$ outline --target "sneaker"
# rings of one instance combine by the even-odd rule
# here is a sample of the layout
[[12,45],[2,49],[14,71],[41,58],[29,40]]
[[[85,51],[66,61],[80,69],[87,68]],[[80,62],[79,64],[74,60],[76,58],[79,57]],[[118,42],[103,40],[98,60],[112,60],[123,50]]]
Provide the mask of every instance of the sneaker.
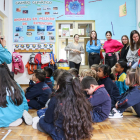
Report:
[[32,127],[35,129],[37,129],[37,123],[38,123],[40,118],[38,116],[33,118],[33,122]]
[[25,110],[24,110],[22,118],[24,122],[28,125],[32,125],[32,116]]
[[116,112],[118,112],[116,108],[114,108],[110,111],[109,115],[111,115]]
[[18,125],[22,124],[22,122],[23,122],[21,118],[18,119],[10,124],[9,126],[20,126]]
[[113,111],[112,114],[110,113],[108,118],[122,118],[123,117],[123,113],[120,113],[118,110],[117,112]]

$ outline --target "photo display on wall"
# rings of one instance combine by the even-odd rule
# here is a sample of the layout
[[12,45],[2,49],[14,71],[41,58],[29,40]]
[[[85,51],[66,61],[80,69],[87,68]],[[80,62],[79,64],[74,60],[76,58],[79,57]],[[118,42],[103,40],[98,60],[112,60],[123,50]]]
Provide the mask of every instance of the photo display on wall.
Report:
[[33,1],[35,0],[23,1],[13,0],[13,42],[16,43],[22,43],[27,42],[25,43],[32,42],[38,43],[47,42],[55,42],[55,20],[58,13],[59,8],[53,5],[53,1],[39,1],[41,0]]

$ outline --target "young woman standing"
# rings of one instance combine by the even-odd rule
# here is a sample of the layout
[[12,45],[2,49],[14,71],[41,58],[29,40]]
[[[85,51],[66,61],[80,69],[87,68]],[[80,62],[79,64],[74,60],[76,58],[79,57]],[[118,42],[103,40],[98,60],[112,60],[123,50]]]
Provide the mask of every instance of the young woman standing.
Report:
[[79,36],[80,35],[76,34],[74,36],[74,43],[72,43],[65,47],[65,51],[69,51],[69,64],[70,68],[75,68],[79,71],[80,66],[82,59],[81,54],[84,54],[84,50],[82,45],[80,44],[79,43]]
[[106,35],[107,40],[104,44],[103,50],[104,49],[106,54],[105,57],[105,64],[109,65],[111,68],[116,64],[117,60],[117,58],[115,52],[116,52],[123,48],[123,44],[116,40],[113,40],[112,37],[112,33],[109,31],[107,31],[105,35]]
[[97,35],[96,31],[92,30],[94,31],[91,31],[90,37],[90,41],[88,41],[86,46],[86,50],[89,54],[89,65],[91,68],[91,65],[95,64],[99,64],[100,62],[100,53],[101,45],[100,40],[97,39]]
[[120,59],[126,61],[127,63],[127,61],[126,57],[130,46],[129,43],[129,39],[127,35],[123,35],[121,39],[122,41],[122,43],[124,46],[121,51],[120,54]]
[[130,33],[130,47],[128,52],[127,55],[126,59],[127,59],[129,67],[130,66],[133,66],[136,62],[137,64],[139,59],[138,52],[137,54],[139,47],[140,49],[140,35],[138,31],[134,30]]

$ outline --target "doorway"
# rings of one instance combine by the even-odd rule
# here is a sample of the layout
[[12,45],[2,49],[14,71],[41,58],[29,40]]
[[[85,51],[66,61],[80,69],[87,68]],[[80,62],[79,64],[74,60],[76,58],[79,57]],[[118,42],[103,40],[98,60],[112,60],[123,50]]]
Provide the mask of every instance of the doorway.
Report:
[[73,42],[74,42],[74,38],[73,38],[75,34],[79,34],[79,42],[83,47],[85,51],[85,53],[80,56],[82,56],[82,60],[81,65],[86,66],[84,65],[88,65],[88,53],[86,51],[86,45],[90,38],[90,32],[93,30],[95,30],[95,21],[83,21],[79,20],[73,21],[66,21],[62,20],[64,21],[56,21],[56,52],[58,60],[61,59],[68,59],[69,54],[64,49],[67,45]]

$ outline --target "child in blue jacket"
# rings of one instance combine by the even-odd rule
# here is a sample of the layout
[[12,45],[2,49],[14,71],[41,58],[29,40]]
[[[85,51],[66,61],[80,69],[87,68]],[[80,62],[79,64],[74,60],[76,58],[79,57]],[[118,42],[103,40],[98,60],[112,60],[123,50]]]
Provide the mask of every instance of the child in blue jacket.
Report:
[[138,67],[136,72],[128,71],[127,74],[125,81],[126,85],[130,86],[128,91],[126,95],[125,93],[125,97],[124,97],[116,103],[116,109],[113,109],[112,113],[110,115],[109,113],[109,118],[121,118],[123,117],[123,113],[128,107],[132,106],[137,114],[139,118],[140,116],[140,70]]
[[6,46],[6,42],[4,38],[2,40],[0,36],[0,64],[4,63],[4,62],[8,64],[10,64],[12,61],[12,57],[11,53],[7,50]]
[[116,78],[115,82],[119,90],[120,94],[120,96],[121,94],[123,98],[123,95],[129,88],[128,84],[127,86],[125,82],[126,76],[126,72],[129,67],[128,67],[126,62],[124,60],[120,60],[116,63],[115,68],[116,66],[115,70],[118,74]]
[[45,80],[46,75],[44,71],[42,70],[38,70],[40,69],[36,70],[35,70],[33,75],[32,78],[32,80],[37,84],[32,85],[31,87],[27,88],[26,93],[25,95],[27,100],[28,100],[28,104],[29,108],[38,109],[40,109],[45,106],[46,102],[48,101],[49,97],[52,92],[49,86],[44,82]]
[[85,77],[84,77],[81,83],[82,85],[83,90],[87,92],[88,96],[89,94],[90,96],[88,99],[91,104],[93,108],[92,117],[93,122],[101,122],[107,119],[111,109],[111,101],[110,97],[105,88],[104,85],[101,85],[99,86],[96,80],[94,80],[96,79],[89,76]]
[[24,94],[23,90],[21,88],[16,82],[13,78],[6,63],[2,64],[0,64],[0,100],[0,127],[18,126],[19,125],[22,123],[22,119],[20,118],[24,117],[23,118],[26,123],[26,124],[31,125],[32,123],[32,118],[27,111],[28,111],[28,106],[27,101]]

